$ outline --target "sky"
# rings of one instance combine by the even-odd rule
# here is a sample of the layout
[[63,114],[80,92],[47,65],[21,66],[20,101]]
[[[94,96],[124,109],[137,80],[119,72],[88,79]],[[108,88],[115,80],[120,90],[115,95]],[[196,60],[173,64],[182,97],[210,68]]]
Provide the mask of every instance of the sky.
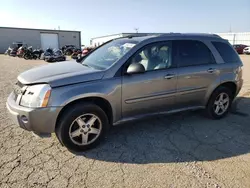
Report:
[[114,34],[124,32],[135,32],[135,28],[139,28],[138,32],[207,32],[211,33],[226,32],[250,32],[250,0],[194,0],[75,0],[71,1],[61,0],[44,0],[40,1],[36,0],[0,0],[0,27],[19,27],[30,28],[53,29],[72,30],[81,31],[82,44],[88,45],[91,38],[110,34]]

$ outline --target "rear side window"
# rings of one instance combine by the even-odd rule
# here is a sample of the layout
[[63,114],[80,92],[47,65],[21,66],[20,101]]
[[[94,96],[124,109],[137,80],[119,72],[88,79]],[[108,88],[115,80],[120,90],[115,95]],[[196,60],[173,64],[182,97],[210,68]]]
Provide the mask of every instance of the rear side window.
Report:
[[192,66],[203,65],[210,64],[215,62],[214,58],[211,52],[208,48],[204,43],[200,41],[190,40],[183,40],[181,41],[176,41],[177,43],[178,49],[179,59],[178,63],[179,67]]
[[224,61],[226,63],[231,63],[238,62],[239,60],[239,58],[237,54],[234,50],[229,44],[221,42],[212,42],[212,43],[217,50]]

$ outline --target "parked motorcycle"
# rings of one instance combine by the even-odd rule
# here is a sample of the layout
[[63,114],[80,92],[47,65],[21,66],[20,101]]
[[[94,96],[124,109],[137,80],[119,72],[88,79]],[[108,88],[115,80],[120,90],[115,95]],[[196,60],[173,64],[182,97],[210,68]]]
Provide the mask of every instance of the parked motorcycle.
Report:
[[96,48],[89,46],[91,47],[85,47],[83,48],[81,53],[78,54],[76,58],[72,58],[75,59],[77,60],[77,62],[81,60],[83,56],[84,57],[85,56],[95,49]]
[[34,60],[39,59],[40,59],[43,52],[43,50],[41,49],[35,49],[33,52],[32,46],[31,46],[27,48],[27,50],[24,55],[24,59],[28,60],[29,59],[36,59]]
[[15,57],[17,53],[18,47],[13,47],[15,48],[10,49],[10,51],[9,55],[13,57]]
[[72,54],[76,48],[74,45],[66,45],[62,47],[62,51],[64,55],[72,55]]
[[40,48],[38,48],[34,50],[33,53],[33,54],[37,56],[38,59],[41,59],[41,55],[45,52]]
[[66,59],[66,58],[61,50],[57,49],[54,49],[52,54],[46,55],[44,60],[47,62],[54,62],[65,61]]
[[25,46],[26,44],[22,42],[13,42],[9,47],[7,53],[9,55],[15,57],[17,54],[18,49],[22,46]]
[[52,55],[53,53],[53,49],[51,48],[47,48],[44,52],[43,54],[42,52],[40,59],[45,60],[45,57],[48,56]]
[[8,48],[5,52],[4,54],[6,55],[10,55],[11,50]]
[[71,57],[73,59],[77,59],[79,55],[81,55],[82,52],[81,49],[75,49],[72,54]]
[[18,48],[17,53],[17,57],[22,58],[23,58],[25,53],[26,53],[27,49],[27,47],[26,46],[22,46]]

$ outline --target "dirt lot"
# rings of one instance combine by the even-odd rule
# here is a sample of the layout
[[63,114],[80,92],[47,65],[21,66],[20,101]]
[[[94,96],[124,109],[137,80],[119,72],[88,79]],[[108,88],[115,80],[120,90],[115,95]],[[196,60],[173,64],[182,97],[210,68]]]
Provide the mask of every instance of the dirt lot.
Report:
[[77,155],[72,154],[59,144],[54,134],[51,138],[39,138],[13,124],[9,117],[5,106],[6,98],[12,90],[12,85],[16,82],[16,77],[19,73],[32,67],[44,64],[44,61],[29,61],[0,55],[0,177],[0,187],[83,187],[185,187],[250,187],[250,79],[250,56],[241,56],[244,62],[244,71],[245,85],[235,103],[232,111],[225,119],[218,121],[209,120],[200,115],[200,112],[189,112],[151,119],[113,128],[110,133],[106,142],[97,148],[93,150]]

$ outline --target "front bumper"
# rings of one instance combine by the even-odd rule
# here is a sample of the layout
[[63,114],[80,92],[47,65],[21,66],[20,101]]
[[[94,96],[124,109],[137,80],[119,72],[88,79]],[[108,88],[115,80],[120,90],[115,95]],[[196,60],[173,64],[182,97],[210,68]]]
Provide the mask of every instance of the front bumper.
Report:
[[237,81],[236,85],[237,85],[236,93],[235,94],[235,98],[237,96],[242,88],[243,84],[243,79],[239,79],[241,80]]
[[14,122],[22,128],[29,131],[32,131],[37,134],[44,134],[53,133],[55,130],[56,121],[59,113],[61,111],[62,107],[57,107],[37,108],[32,108],[24,107],[19,105],[19,102],[16,102],[14,97],[14,93],[12,92],[9,96],[6,104],[7,108],[11,115]]

